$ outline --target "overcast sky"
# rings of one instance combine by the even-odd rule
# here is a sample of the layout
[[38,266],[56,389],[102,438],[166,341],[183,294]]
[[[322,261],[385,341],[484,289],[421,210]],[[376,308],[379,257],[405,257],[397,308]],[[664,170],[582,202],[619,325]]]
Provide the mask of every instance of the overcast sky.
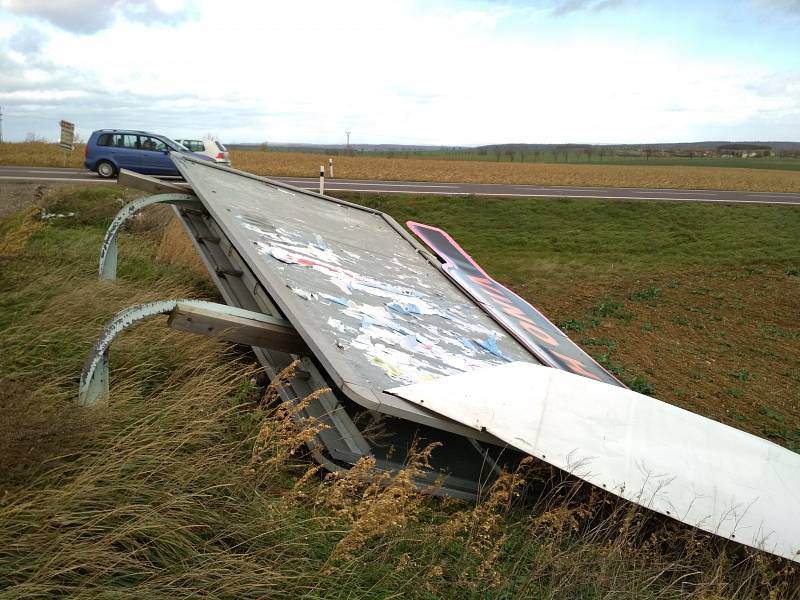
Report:
[[236,0],[0,0],[0,102],[4,140],[22,140],[30,132],[56,140],[59,118],[74,121],[83,138],[97,128],[138,128],[178,137],[195,137],[210,133],[227,142],[286,142],[343,143],[348,129],[353,143],[408,143],[462,145],[511,142],[643,143],[712,140],[800,140],[800,0],[355,0],[241,2]]

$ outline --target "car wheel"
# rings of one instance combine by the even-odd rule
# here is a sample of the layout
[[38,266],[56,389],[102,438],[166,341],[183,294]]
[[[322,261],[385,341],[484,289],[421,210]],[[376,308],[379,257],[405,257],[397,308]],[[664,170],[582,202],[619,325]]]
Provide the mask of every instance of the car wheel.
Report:
[[96,165],[96,170],[99,176],[105,179],[111,178],[116,174],[116,170],[113,164],[107,161],[101,161]]

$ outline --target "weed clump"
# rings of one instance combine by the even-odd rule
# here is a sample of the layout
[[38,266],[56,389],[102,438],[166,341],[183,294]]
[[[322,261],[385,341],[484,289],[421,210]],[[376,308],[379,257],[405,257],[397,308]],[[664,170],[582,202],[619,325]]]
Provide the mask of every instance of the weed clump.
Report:
[[333,511],[336,516],[345,520],[349,526],[344,536],[339,540],[330,557],[334,561],[352,559],[355,551],[363,549],[377,538],[401,531],[415,521],[425,498],[415,481],[430,465],[430,454],[441,444],[433,443],[420,450],[414,446],[410,451],[404,468],[395,473],[376,472],[376,463],[373,457],[365,456],[348,470],[329,473],[323,482],[315,504]]

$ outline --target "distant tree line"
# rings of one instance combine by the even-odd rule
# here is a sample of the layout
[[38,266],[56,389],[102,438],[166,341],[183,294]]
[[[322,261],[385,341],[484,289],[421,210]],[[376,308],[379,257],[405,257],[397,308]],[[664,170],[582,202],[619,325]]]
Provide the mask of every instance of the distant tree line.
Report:
[[546,145],[522,144],[503,144],[474,147],[409,147],[382,145],[345,148],[325,146],[301,145],[279,145],[263,142],[259,144],[228,144],[232,149],[284,152],[305,152],[326,154],[330,156],[347,155],[367,155],[391,158],[434,158],[476,160],[493,160],[499,162],[554,162],[559,163],[582,162],[598,162],[636,159],[648,161],[652,159],[670,159],[753,158],[776,157],[787,159],[800,159],[800,148],[776,149],[769,145],[748,143],[729,143],[712,146],[708,144],[693,146],[686,144],[658,144],[637,146],[631,145],[616,146],[583,144]]

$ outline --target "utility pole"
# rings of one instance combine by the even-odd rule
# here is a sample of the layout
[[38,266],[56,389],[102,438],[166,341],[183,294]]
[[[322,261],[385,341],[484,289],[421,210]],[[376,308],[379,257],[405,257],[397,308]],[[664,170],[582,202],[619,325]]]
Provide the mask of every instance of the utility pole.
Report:
[[351,131],[346,131],[347,141],[347,145],[346,149],[348,156],[350,153],[350,137]]
[[4,143],[3,142],[2,120],[3,118],[2,107],[0,107],[0,143]]

